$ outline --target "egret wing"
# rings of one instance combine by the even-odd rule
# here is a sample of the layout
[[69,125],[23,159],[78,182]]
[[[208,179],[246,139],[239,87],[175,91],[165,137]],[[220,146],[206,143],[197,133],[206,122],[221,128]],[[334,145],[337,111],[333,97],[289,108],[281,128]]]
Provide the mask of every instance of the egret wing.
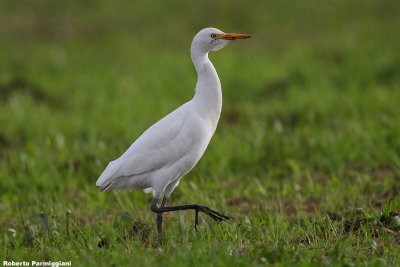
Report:
[[138,138],[124,154],[119,158],[109,163],[107,167],[96,182],[97,187],[108,183],[114,179],[121,177],[129,177],[135,175],[141,174],[159,169],[167,165],[174,163],[189,152],[192,142],[190,136],[185,134],[184,125],[185,121],[185,117],[178,109],[161,120],[152,126]]

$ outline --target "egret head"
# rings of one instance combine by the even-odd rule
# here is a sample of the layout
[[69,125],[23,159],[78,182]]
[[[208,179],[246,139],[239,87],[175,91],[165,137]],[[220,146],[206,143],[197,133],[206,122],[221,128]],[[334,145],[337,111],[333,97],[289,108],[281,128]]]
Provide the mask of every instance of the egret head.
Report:
[[203,52],[215,51],[220,49],[226,46],[230,42],[234,40],[241,39],[250,38],[250,36],[245,34],[231,33],[225,33],[218,29],[214,28],[205,28],[197,33],[194,38],[192,44],[192,49],[197,49]]

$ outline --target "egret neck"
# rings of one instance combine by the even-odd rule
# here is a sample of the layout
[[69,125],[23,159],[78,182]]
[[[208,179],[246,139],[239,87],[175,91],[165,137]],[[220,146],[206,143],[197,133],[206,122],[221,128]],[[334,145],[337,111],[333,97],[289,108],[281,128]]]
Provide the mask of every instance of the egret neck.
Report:
[[211,120],[212,124],[213,130],[215,130],[220,116],[222,105],[222,97],[221,84],[217,73],[213,65],[208,57],[208,50],[206,53],[194,45],[192,45],[191,51],[191,55],[192,61],[195,67],[198,77],[195,91],[195,95],[192,101],[199,112],[206,120]]

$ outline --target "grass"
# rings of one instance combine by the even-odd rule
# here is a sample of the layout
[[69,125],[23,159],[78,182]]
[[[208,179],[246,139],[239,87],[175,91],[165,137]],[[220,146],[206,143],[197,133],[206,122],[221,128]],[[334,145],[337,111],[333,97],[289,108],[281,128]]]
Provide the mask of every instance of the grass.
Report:
[[[247,1],[202,1],[196,4],[180,1],[158,3],[143,1],[139,3],[103,1],[28,2],[2,1],[0,7],[0,139],[0,260],[18,261],[29,260],[72,261],[73,266],[269,266],[400,266],[400,114],[399,109],[400,89],[400,39],[398,32],[400,5],[395,1],[337,1],[318,5],[312,1]],[[224,30],[250,33],[253,39],[235,43],[211,56],[223,84],[224,105],[219,126],[202,160],[183,180],[172,195],[170,204],[201,203],[236,217],[227,223],[215,223],[202,215],[200,231],[195,232],[192,212],[169,214],[166,218],[163,247],[156,244],[155,217],[149,210],[151,197],[139,192],[99,193],[94,183],[108,162],[118,156],[150,125],[192,97],[196,78],[189,56],[189,45],[194,34],[205,26],[215,26]]]

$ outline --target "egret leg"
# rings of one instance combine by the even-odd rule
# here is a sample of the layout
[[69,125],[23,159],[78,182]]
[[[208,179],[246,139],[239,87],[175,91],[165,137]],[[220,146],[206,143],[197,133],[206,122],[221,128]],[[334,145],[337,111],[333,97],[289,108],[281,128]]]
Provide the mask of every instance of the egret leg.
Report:
[[[163,213],[157,213],[156,223],[157,223],[158,240],[159,244],[162,244],[162,227],[163,217]],[[162,208],[165,207],[165,206],[167,199],[168,198],[164,197],[160,207]]]
[[[151,205],[151,211],[155,213],[157,213],[157,225],[158,229],[159,239],[160,241],[162,239],[162,214],[165,212],[168,212],[184,210],[190,210],[190,209],[195,211],[195,228],[197,231],[198,219],[198,213],[201,212],[209,216],[216,221],[222,221],[227,220],[233,218],[220,213],[205,206],[200,205],[196,204],[185,205],[173,206],[165,207],[166,198],[164,197],[163,201],[160,207],[157,206],[158,200],[157,198],[154,199]],[[158,218],[160,218],[161,218],[161,222],[160,223]],[[159,217],[160,213],[161,215],[160,217]]]

